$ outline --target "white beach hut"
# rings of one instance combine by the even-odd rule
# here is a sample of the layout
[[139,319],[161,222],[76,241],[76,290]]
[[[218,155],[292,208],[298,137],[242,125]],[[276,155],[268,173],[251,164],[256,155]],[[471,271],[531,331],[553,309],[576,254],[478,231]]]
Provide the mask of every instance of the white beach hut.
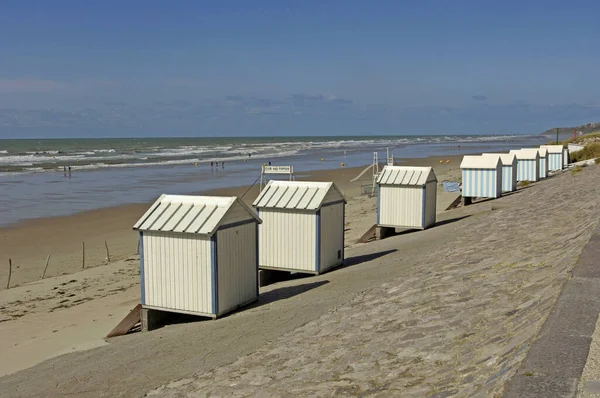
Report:
[[316,274],[322,273],[344,262],[344,231],[346,199],[333,182],[305,182],[272,180],[265,187],[253,204],[263,222],[259,227],[259,268]]
[[547,149],[548,153],[548,171],[555,171],[562,170],[564,166],[564,162],[563,158],[564,154],[564,150],[565,148],[561,145],[542,145],[541,148]]
[[568,146],[568,152],[570,153],[574,153],[584,149],[585,145],[572,143],[569,143]]
[[548,151],[546,148],[542,147],[540,148],[522,148],[522,150],[529,151],[537,151],[539,155],[539,179],[544,179],[548,177]]
[[517,159],[515,155],[510,153],[508,154],[503,154],[485,153],[481,156],[499,157],[502,164],[502,193],[515,191],[517,188]]
[[378,191],[377,225],[383,227],[424,229],[434,224],[436,219],[437,179],[432,167],[389,166],[385,166],[377,179]]
[[515,154],[518,163],[517,166],[517,181],[526,181],[535,182],[539,180],[539,154],[537,151],[523,150],[511,150],[510,153]]
[[499,156],[464,156],[460,166],[462,173],[462,196],[473,198],[497,198],[501,196],[502,192],[502,163]]
[[261,221],[252,209],[235,197],[222,197],[162,195],[139,220],[134,227],[140,233],[140,268],[142,309],[184,313],[215,318],[258,299],[258,225]]

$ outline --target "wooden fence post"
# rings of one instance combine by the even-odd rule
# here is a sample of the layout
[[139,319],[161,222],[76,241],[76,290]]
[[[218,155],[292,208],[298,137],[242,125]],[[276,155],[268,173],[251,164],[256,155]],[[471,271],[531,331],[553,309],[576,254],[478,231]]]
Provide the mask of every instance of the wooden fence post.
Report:
[[47,257],[46,261],[45,266],[41,280],[42,279],[44,279],[46,274],[47,269],[49,264],[50,255],[50,253]]
[[5,289],[9,289],[10,285],[11,278],[12,274],[12,261],[9,257],[9,272],[7,284],[7,288]]
[[107,243],[107,241],[105,241],[105,245],[107,257],[107,261],[110,262],[110,256],[109,249]]
[[86,268],[85,267],[85,242],[82,242],[82,269]]

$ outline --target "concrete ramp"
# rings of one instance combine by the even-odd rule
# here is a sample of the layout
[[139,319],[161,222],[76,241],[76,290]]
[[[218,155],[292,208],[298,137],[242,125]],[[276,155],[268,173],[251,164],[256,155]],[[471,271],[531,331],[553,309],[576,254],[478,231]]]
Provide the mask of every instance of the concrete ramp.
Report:
[[124,335],[141,325],[141,313],[142,305],[138,303],[123,320],[105,337],[108,338],[115,337]]
[[377,225],[375,224],[369,228],[357,241],[357,243],[367,243],[375,240],[376,238],[376,233]]

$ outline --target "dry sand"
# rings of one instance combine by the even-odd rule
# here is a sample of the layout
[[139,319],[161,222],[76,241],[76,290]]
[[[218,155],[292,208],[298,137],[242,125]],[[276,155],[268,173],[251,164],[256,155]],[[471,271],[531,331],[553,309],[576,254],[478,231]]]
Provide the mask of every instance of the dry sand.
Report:
[[[324,275],[279,283],[262,289],[258,304],[219,320],[167,326],[152,333],[136,334],[111,340],[111,344],[54,358],[29,369],[0,378],[0,391],[7,396],[141,396],[148,392],[158,395],[304,396],[361,395],[388,396],[498,396],[506,380],[515,372],[548,314],[581,249],[597,225],[600,206],[600,168],[592,166],[575,175],[566,172],[499,199],[439,214],[437,226],[425,231],[408,233],[347,249],[347,266]],[[75,274],[0,292],[3,310],[23,307],[16,299],[35,305],[22,317],[1,323],[0,341],[22,344],[1,361],[9,363],[22,352],[24,356],[32,353],[35,339],[48,338],[48,331],[37,333],[22,329],[34,324],[52,330],[57,322],[67,334],[69,320],[82,330],[95,316],[104,324],[107,311],[118,307],[123,316],[137,300],[137,262],[124,261]],[[367,225],[372,200],[352,199],[347,211]],[[91,294],[95,299],[82,303],[62,302],[54,287],[79,299]],[[16,336],[29,333],[34,342],[27,345]],[[34,292],[52,297],[36,301]],[[69,307],[49,313],[58,303]]]

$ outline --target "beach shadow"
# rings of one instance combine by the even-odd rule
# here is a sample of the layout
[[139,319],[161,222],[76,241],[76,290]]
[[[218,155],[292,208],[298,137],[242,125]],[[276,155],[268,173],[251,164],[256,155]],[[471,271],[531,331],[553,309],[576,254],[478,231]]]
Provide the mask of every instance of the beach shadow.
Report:
[[472,201],[471,205],[475,205],[484,203],[492,201],[499,199],[500,198],[482,198],[484,199],[480,199]]
[[502,193],[502,197],[506,197],[511,196],[517,194],[521,192],[521,189],[518,189],[514,191],[506,192]]
[[269,270],[261,269],[259,275],[259,286],[264,287],[280,282],[290,281],[293,280],[307,278],[311,277],[316,275],[309,273],[295,272],[279,270]]
[[[465,215],[463,216],[457,217],[444,220],[438,221],[433,225],[424,230],[420,229],[403,229],[396,232],[389,232],[389,235],[386,235],[385,239],[392,237],[400,236],[415,233],[420,232],[456,222],[466,218],[471,217],[471,215]],[[492,199],[487,199],[480,202],[474,202],[474,204],[483,203],[488,200],[494,200]]]
[[[273,290],[259,295],[258,300],[253,303],[247,305],[236,309],[219,317],[218,319],[223,319],[238,312],[255,308],[281,300],[285,300],[313,289],[329,283],[328,279],[311,283],[307,283],[294,286],[288,286]],[[201,323],[214,320],[211,318],[194,315],[169,312],[161,312],[160,323],[156,325],[152,330],[157,330],[172,325],[176,325],[192,323]]]
[[[151,331],[161,329],[167,326],[183,324],[204,322],[213,320],[212,318],[195,315],[178,313],[165,311],[161,311],[160,319],[159,323],[155,324]],[[139,330],[141,332],[141,326]]]
[[390,238],[388,237],[400,236],[418,232],[422,231],[422,229],[398,229],[397,231],[393,232],[389,232],[389,234],[385,236],[385,239]]
[[247,309],[259,307],[268,304],[281,300],[285,300],[329,283],[329,280],[323,280],[292,286],[288,286],[275,289],[265,293],[260,294],[258,301],[244,308]]
[[448,220],[442,220],[437,222],[431,227],[429,229],[438,227],[456,222],[460,221],[469,217],[471,217],[471,215],[465,215],[459,217],[447,219]]
[[345,259],[343,264],[330,270],[332,272],[342,269],[357,265],[374,260],[389,254],[398,251],[395,249],[390,249],[392,250],[387,250],[379,252],[362,255],[351,257]]

